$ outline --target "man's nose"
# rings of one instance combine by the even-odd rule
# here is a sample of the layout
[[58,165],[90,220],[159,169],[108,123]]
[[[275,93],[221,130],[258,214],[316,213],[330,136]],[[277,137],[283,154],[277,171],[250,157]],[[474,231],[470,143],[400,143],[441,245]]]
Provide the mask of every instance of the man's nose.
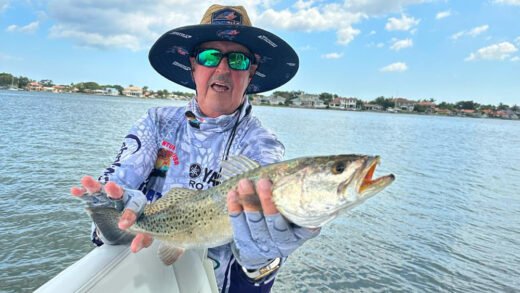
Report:
[[230,70],[228,63],[228,61],[227,57],[223,57],[216,69],[216,71],[223,72],[229,72]]

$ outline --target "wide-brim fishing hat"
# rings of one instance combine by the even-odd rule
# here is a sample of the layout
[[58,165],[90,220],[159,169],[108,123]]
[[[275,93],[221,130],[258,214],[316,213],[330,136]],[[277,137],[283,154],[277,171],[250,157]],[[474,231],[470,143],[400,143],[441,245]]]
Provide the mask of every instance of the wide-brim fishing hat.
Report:
[[255,54],[258,67],[246,91],[247,94],[263,92],[274,89],[288,82],[297,72],[299,65],[299,59],[293,48],[278,36],[265,30],[253,26],[243,6],[230,6],[212,5],[208,9],[201,20],[201,24],[181,27],[168,31],[157,40],[150,50],[149,55],[149,61],[154,69],[169,80],[192,89],[196,89],[192,76],[191,64],[189,58],[192,52],[202,43],[212,41],[229,41],[241,44]]

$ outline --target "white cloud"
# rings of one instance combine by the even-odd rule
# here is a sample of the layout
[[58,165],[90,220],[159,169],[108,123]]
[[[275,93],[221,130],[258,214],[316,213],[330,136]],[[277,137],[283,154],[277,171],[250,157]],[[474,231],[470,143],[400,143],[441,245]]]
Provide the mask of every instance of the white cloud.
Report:
[[314,3],[315,1],[312,0],[308,1],[303,0],[299,0],[292,6],[298,10],[302,10],[310,8]]
[[514,56],[516,57],[512,57],[510,60],[510,61],[515,62],[519,62],[520,61],[520,57],[518,56]]
[[4,11],[8,8],[9,4],[10,1],[8,0],[0,0],[0,13]]
[[494,3],[501,4],[509,5],[513,5],[520,6],[520,0],[495,0]]
[[360,12],[370,16],[378,16],[390,13],[400,12],[407,6],[424,3],[431,2],[431,0],[351,0],[346,2],[346,6],[350,11],[355,12]]
[[343,53],[339,53],[333,52],[331,53],[325,54],[321,56],[322,58],[327,59],[338,59],[343,57]]
[[468,35],[475,37],[484,32],[488,30],[489,29],[489,25],[481,25],[483,26],[476,27],[472,29],[468,32]]
[[370,31],[369,35],[372,36],[370,35],[375,35],[376,33],[375,29],[374,31],[373,29],[372,31]]
[[69,29],[60,25],[56,25],[51,28],[50,32],[50,36],[54,38],[66,38],[74,40],[80,45],[90,47],[105,48],[111,48],[115,47],[122,48],[126,48],[131,50],[136,51],[140,49],[140,43],[136,36],[125,34],[121,34],[105,36],[99,33],[94,33],[84,32],[72,29]]
[[520,46],[520,37],[518,37],[515,39],[515,43]]
[[257,15],[254,21],[255,25],[266,29],[273,28],[274,30],[281,29],[292,31],[314,32],[329,31],[336,31],[337,41],[340,44],[345,45],[351,42],[356,36],[360,34],[360,30],[354,28],[353,25],[359,22],[366,17],[360,13],[352,13],[346,10],[344,6],[337,4],[326,4],[313,6],[314,2],[303,5],[296,5],[297,10],[286,9],[278,11],[272,9],[268,9]]
[[360,32],[359,30],[355,29],[354,30],[351,26],[347,26],[337,31],[337,40],[339,44],[341,44],[345,45],[351,42]]
[[8,26],[6,30],[8,32],[14,32],[31,33],[35,32],[38,29],[39,25],[39,21],[34,21],[24,26],[12,25]]
[[436,14],[436,18],[437,20],[449,17],[450,15],[451,17],[451,11],[449,10],[445,11],[442,11]]
[[466,32],[465,31],[462,31],[458,32],[454,34],[450,37],[451,39],[456,40],[460,38],[465,35]]
[[407,63],[399,62],[395,62],[397,63],[393,63],[380,69],[381,72],[403,72],[407,70],[408,68],[406,64]]
[[[193,1],[181,0],[129,1],[117,0],[106,1],[98,0],[81,1],[69,0],[48,0],[47,14],[54,24],[50,31],[51,38],[67,38],[82,45],[106,48],[115,46],[135,50],[148,48],[160,35],[173,28],[198,23],[207,7],[215,2],[208,0]],[[290,7],[283,9],[274,9],[282,1],[276,0],[250,0],[242,1],[232,0],[228,5],[239,4],[245,7],[254,25],[276,33],[282,30],[308,32],[321,32],[328,31],[335,32],[339,44],[347,45],[361,33],[356,24],[372,17],[403,11],[407,6],[429,2],[433,0],[358,0],[330,2],[319,0],[298,0]],[[397,19],[396,27],[417,25],[418,21],[412,18]],[[402,23],[408,21],[412,24]]]
[[[86,1],[63,0],[49,0],[47,15],[55,23],[50,30],[50,36],[54,38],[66,38],[72,40],[80,45],[101,48],[107,48],[116,47],[137,50],[149,47],[160,35],[173,28],[186,25],[192,25],[198,22],[209,5],[210,1],[194,1],[172,0],[129,2],[120,0],[116,1]],[[175,6],[179,9],[171,9]]]
[[400,19],[392,17],[388,19],[388,21],[385,27],[386,30],[391,31],[396,30],[407,31],[411,29],[415,26],[419,24],[420,20],[421,19],[416,19],[412,17],[409,17],[403,14]]
[[468,36],[475,37],[485,32],[489,29],[489,25],[484,25],[476,27],[475,27],[468,31],[460,31],[454,34],[450,37],[451,39],[456,40],[464,36]]
[[480,49],[475,52],[470,54],[464,61],[487,60],[505,60],[510,58],[512,54],[519,50],[511,43],[507,42],[501,42],[503,43],[494,44]]
[[411,39],[405,39],[401,40],[393,39],[393,43],[390,48],[392,50],[398,51],[405,48],[412,47],[413,45],[413,40]]

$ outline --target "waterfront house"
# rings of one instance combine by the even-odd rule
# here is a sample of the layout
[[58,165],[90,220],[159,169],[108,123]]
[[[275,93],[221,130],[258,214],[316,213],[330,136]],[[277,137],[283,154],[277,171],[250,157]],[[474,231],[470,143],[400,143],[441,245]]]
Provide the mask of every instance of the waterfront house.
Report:
[[475,110],[471,109],[462,109],[458,110],[458,116],[478,117],[476,116],[478,116]]
[[329,107],[331,108],[338,109],[345,109],[354,110],[356,109],[357,101],[355,98],[347,98],[339,97],[334,99],[329,103]]
[[400,110],[402,111],[413,112],[416,102],[415,101],[411,101],[403,98],[395,98],[394,100],[395,108]]
[[314,95],[302,93],[296,98],[291,101],[292,105],[297,107],[318,108],[326,108],[327,106],[319,97],[318,95]]
[[53,88],[52,92],[57,93],[62,93],[66,91],[66,86],[62,85],[55,85],[51,88]]
[[268,97],[267,100],[270,105],[284,105],[286,100],[283,97],[279,96],[272,96],[272,95]]
[[504,119],[511,119],[515,120],[519,119],[518,115],[511,110],[509,109],[505,110],[500,110],[496,112],[497,117]]
[[370,111],[381,111],[383,110],[383,106],[376,104],[365,103],[364,105],[363,103],[363,109]]
[[108,87],[104,89],[103,94],[103,95],[114,96],[118,96],[119,94],[119,90],[115,88],[112,88]]
[[123,90],[123,94],[124,96],[137,97],[142,97],[143,95],[143,89],[139,87],[135,86],[129,86]]
[[96,90],[91,90],[90,93],[96,95],[105,95],[105,90],[101,89],[94,89]]
[[452,111],[448,109],[445,109],[435,108],[435,113],[441,115],[446,115],[450,116],[453,115]]
[[416,104],[416,105],[424,108],[426,113],[430,114],[433,113],[436,106],[436,104],[432,102],[428,101],[422,101]]
[[27,90],[32,91],[42,91],[43,87],[39,82],[31,82],[26,86]]

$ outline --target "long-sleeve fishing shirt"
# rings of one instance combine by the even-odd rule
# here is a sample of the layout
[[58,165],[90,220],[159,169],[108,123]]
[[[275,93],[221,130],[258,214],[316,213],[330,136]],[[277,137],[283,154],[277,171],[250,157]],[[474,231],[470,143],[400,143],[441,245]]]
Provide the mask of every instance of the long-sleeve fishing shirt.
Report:
[[[220,174],[222,160],[228,156],[243,155],[263,165],[281,161],[284,153],[284,146],[270,131],[263,127],[258,119],[252,115],[252,108],[247,99],[235,113],[214,118],[205,117],[201,112],[194,97],[186,107],[162,107],[150,109],[142,118],[138,120],[124,139],[121,149],[112,165],[108,167],[100,178],[101,182],[113,181],[127,188],[140,190],[146,195],[149,202],[155,201],[172,188],[207,189],[217,185]],[[224,292],[233,280],[231,276],[235,260],[229,244],[208,249],[208,257],[213,260],[218,287]]]

